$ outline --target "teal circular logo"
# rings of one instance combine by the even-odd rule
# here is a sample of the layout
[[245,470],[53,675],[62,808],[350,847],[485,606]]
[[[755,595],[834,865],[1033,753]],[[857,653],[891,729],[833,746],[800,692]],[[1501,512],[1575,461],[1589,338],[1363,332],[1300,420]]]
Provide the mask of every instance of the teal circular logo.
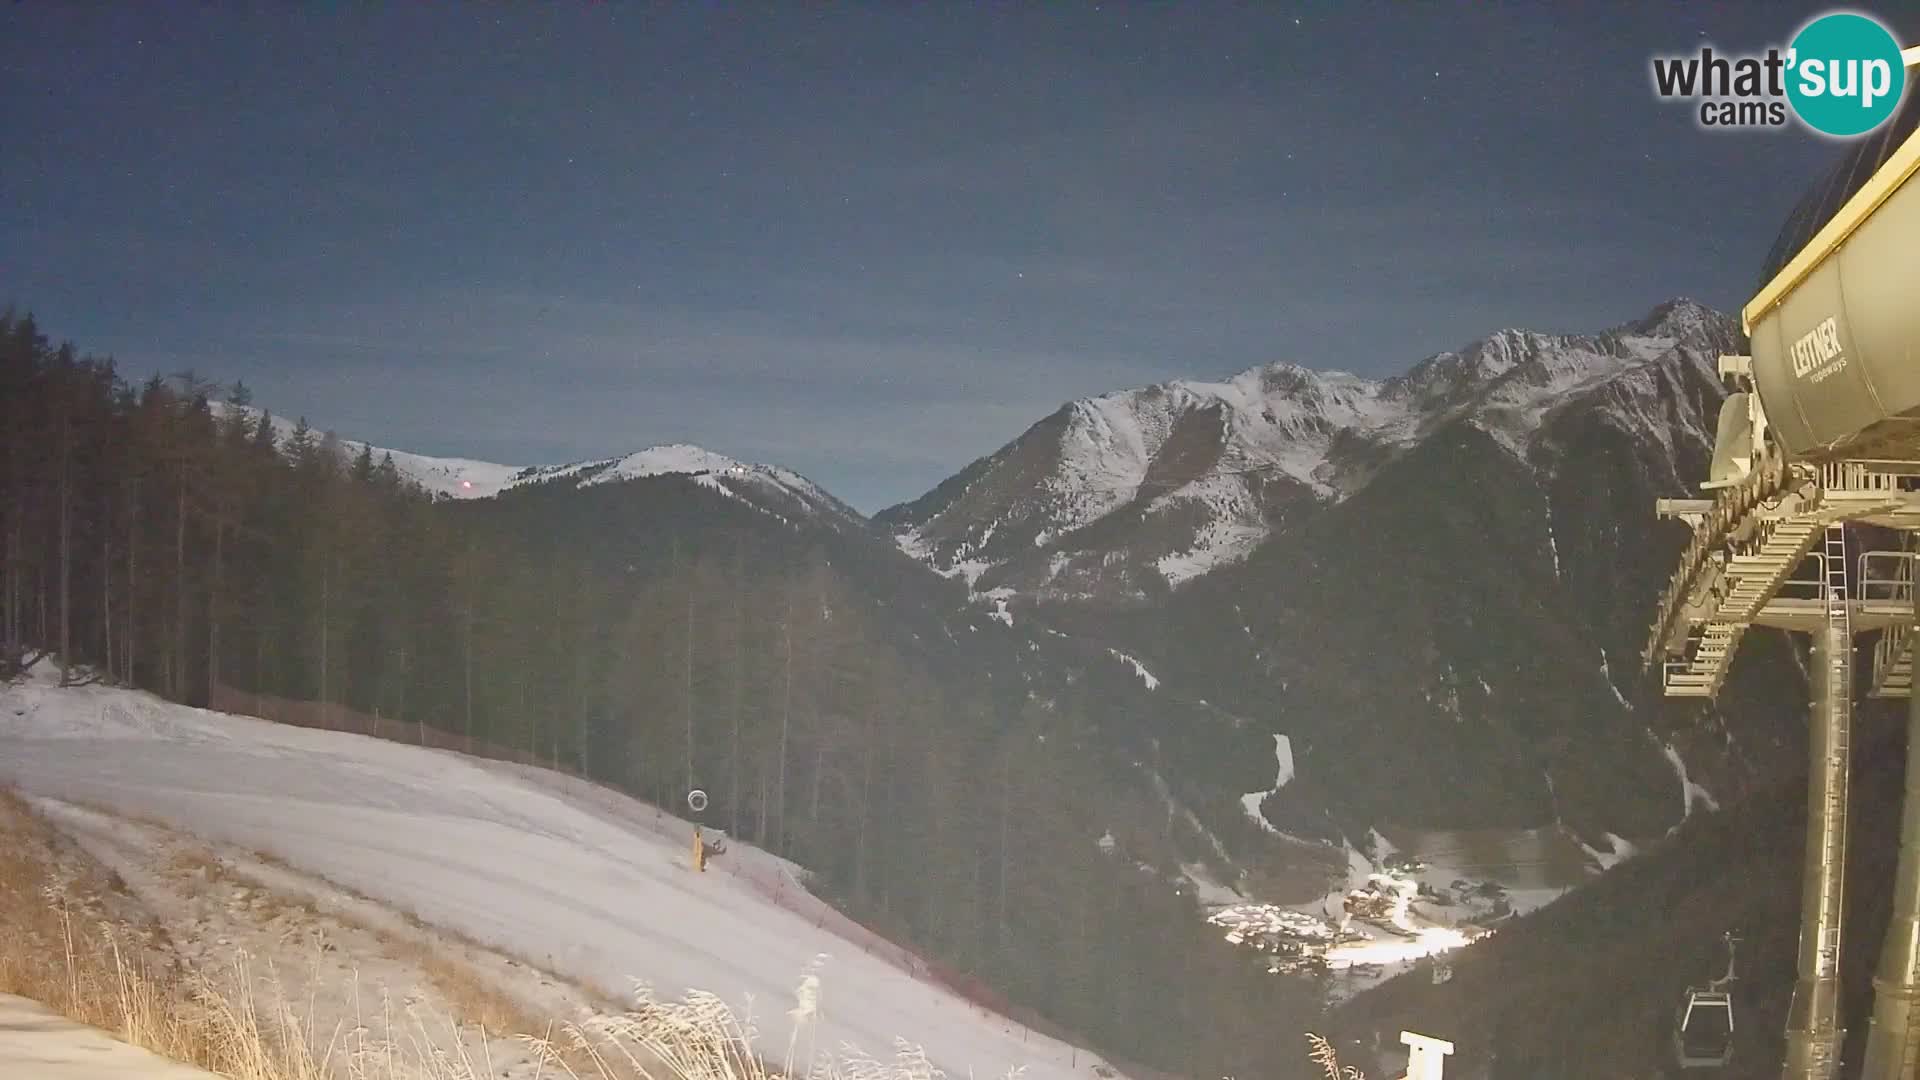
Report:
[[1852,137],[1874,130],[1894,113],[1906,89],[1906,73],[1899,43],[1881,23],[1862,15],[1843,12],[1821,16],[1805,26],[1790,44],[1787,95],[1799,119],[1818,132],[1835,137]]

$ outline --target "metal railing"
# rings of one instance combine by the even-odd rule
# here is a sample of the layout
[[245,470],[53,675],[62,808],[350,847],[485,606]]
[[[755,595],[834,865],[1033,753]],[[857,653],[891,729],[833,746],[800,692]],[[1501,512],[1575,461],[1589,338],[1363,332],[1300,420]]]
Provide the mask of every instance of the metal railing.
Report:
[[1850,460],[1828,463],[1820,466],[1820,486],[1824,492],[1870,493],[1878,494],[1899,492],[1901,476],[1893,472],[1872,468],[1868,462]]
[[1914,552],[1881,550],[1865,552],[1859,556],[1855,595],[1862,601],[1905,602],[1912,603]]
[[1643,655],[1643,663],[1651,665],[1660,652],[1684,608],[1695,581],[1707,563],[1709,554],[1723,546],[1735,529],[1756,505],[1783,495],[1797,478],[1794,470],[1782,460],[1770,458],[1732,487],[1722,489],[1683,549],[1678,566],[1660,596],[1655,618]]
[[[1912,603],[1915,551],[1877,551],[1862,553],[1859,589],[1862,599],[1882,598],[1888,602]],[[1887,695],[1892,677],[1903,659],[1908,660],[1909,684],[1911,677],[1910,652],[1913,628],[1903,623],[1896,623],[1884,629],[1875,645],[1871,682],[1871,694],[1879,698]],[[1883,587],[1879,576],[1868,569],[1875,564],[1892,566],[1890,578]],[[1886,593],[1884,597],[1873,597],[1869,590]]]
[[[1828,557],[1824,552],[1813,551],[1803,557],[1793,575],[1781,582],[1774,594],[1781,598],[1821,601],[1827,599],[1829,584]],[[1815,569],[1815,576],[1811,578],[1798,576],[1799,569],[1811,562]]]

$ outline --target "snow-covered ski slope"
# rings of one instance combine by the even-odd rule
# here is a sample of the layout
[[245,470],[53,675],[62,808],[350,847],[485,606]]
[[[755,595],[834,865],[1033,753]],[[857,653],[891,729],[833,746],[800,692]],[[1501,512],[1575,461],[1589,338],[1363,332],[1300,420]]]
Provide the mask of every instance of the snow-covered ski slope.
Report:
[[898,951],[834,932],[837,914],[793,886],[790,865],[737,842],[703,875],[688,869],[690,826],[645,804],[564,776],[342,733],[309,730],[174,705],[149,695],[100,686],[61,689],[45,662],[30,677],[0,689],[0,781],[35,796],[94,804],[260,851],[390,905],[620,996],[639,979],[664,997],[703,988],[752,1013],[768,1056],[783,1059],[789,1045],[796,986],[815,963],[821,984],[817,1017],[798,1031],[798,1052],[833,1050],[845,1042],[884,1059],[900,1039],[919,1045],[951,1076],[997,1077],[1022,1066],[1030,1078],[1090,1077],[1100,1060],[987,1012],[913,973]]
[[105,1032],[62,1017],[38,1002],[8,994],[0,994],[0,1076],[37,1080],[218,1080],[214,1074],[169,1060],[115,1039]]

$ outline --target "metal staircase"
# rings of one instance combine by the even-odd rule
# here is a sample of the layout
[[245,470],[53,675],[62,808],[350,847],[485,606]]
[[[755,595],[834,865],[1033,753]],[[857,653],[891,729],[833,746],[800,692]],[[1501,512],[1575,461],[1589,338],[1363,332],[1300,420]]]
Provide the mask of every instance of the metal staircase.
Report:
[[1760,504],[1784,495],[1801,478],[1775,459],[1762,464],[1736,485],[1719,492],[1700,515],[1677,566],[1658,600],[1658,613],[1652,625],[1642,658],[1651,666],[1668,641],[1668,633],[1684,618],[1690,594],[1703,571],[1712,563],[1715,554]]
[[1872,682],[1869,697],[1880,699],[1908,698],[1912,695],[1913,675],[1912,635],[1909,627],[1894,626],[1884,630],[1875,650]]
[[1741,639],[1767,602],[1779,592],[1820,539],[1823,524],[1820,518],[1797,517],[1763,524],[1756,542],[1748,543],[1749,551],[1733,555],[1726,563],[1723,580],[1732,584],[1718,599],[1708,620],[1688,636],[1685,658],[1665,665],[1664,690],[1668,697],[1715,697],[1725,681]]
[[1746,628],[1741,624],[1707,623],[1698,633],[1689,636],[1686,659],[1667,663],[1664,677],[1664,693],[1670,697],[1693,697],[1710,698],[1716,696],[1728,674],[1732,657]]
[[[1796,517],[1776,524],[1754,553],[1734,555],[1729,561],[1726,574],[1736,582],[1720,603],[1714,615],[1715,621],[1750,624],[1761,609],[1800,564],[1819,539],[1823,523],[1812,517]],[[1843,583],[1846,569],[1843,564],[1839,569]],[[1838,526],[1826,526],[1830,534]]]
[[[1847,461],[1797,475],[1788,469],[1773,477],[1760,476],[1707,502],[1670,501],[1661,512],[1693,521],[1696,541],[1684,554],[1682,571],[1663,596],[1648,651],[1658,651],[1664,635],[1686,626],[1662,672],[1663,690],[1670,697],[1712,698],[1721,690],[1745,632],[1754,625],[1784,625],[1807,632],[1831,615],[1853,630],[1855,605],[1872,607],[1869,630],[1888,627],[1889,605],[1910,612],[1913,583],[1911,561],[1905,561],[1894,578],[1872,578],[1880,591],[1848,599],[1841,523],[1898,513],[1911,493],[1900,474],[1863,463]],[[1876,696],[1910,695],[1913,678],[1909,631],[1904,625],[1887,630],[1875,663]],[[1818,573],[1812,578],[1794,576],[1811,554],[1817,557]],[[1892,557],[1895,553],[1875,552],[1872,559]],[[1872,576],[1863,567],[1862,582]]]

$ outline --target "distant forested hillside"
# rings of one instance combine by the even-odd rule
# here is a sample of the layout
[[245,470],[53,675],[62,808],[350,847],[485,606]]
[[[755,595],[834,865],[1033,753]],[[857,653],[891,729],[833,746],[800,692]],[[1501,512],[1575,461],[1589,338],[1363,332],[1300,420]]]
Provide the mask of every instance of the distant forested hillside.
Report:
[[0,315],[0,539],[0,675],[45,651],[63,659],[73,680],[107,679],[199,704],[216,685],[344,706],[526,751],[672,806],[695,784],[713,793],[708,822],[814,869],[817,888],[856,916],[1120,1057],[1188,1075],[1290,1075],[1317,1006],[1312,987],[1259,974],[1211,932],[1163,871],[1166,858],[1113,857],[1093,841],[1127,814],[1149,816],[1135,756],[1099,734],[1115,710],[1099,680],[1063,671],[1032,692],[1034,642],[1010,632],[995,637],[955,619],[965,595],[869,532],[784,519],[671,474],[597,486],[534,483],[482,501],[437,501],[408,483],[389,460],[300,423],[282,438],[241,387],[219,388],[187,374],[129,384],[110,361],[50,343],[29,315]]

